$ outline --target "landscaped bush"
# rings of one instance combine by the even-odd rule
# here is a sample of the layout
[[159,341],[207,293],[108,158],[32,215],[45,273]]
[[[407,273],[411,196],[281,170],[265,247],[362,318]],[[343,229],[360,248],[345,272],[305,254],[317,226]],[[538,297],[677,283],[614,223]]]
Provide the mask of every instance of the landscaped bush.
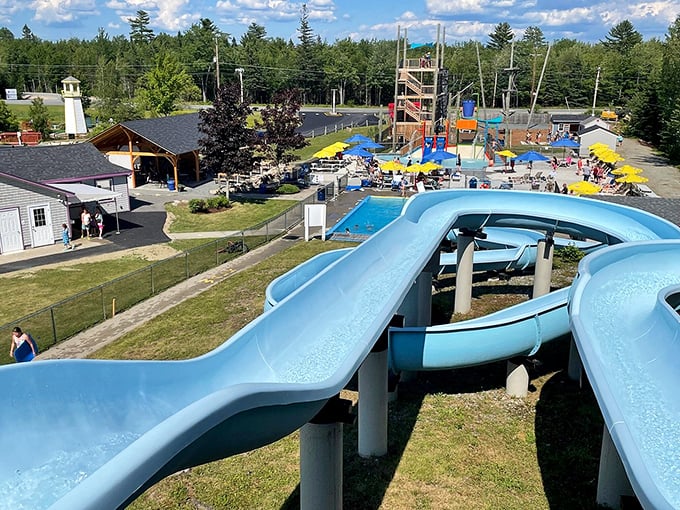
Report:
[[191,213],[203,213],[207,212],[208,208],[206,201],[203,199],[191,199],[188,204],[188,208]]
[[284,184],[280,186],[279,186],[276,191],[277,194],[294,194],[299,192],[300,190],[297,185],[289,184]]
[[207,200],[207,208],[210,210],[216,210],[225,209],[231,207],[230,201],[228,200],[226,196],[222,195],[217,195],[219,196],[212,197]]

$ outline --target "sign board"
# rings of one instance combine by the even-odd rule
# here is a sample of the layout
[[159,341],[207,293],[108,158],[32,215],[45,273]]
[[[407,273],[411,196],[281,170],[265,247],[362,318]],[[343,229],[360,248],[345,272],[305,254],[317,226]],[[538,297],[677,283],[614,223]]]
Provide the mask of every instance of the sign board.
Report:
[[18,98],[17,89],[5,89],[5,96],[6,100],[17,100]]
[[325,242],[326,224],[326,204],[306,204],[304,210],[305,234],[305,241],[309,241],[309,228],[315,226],[320,226],[322,229],[321,237]]

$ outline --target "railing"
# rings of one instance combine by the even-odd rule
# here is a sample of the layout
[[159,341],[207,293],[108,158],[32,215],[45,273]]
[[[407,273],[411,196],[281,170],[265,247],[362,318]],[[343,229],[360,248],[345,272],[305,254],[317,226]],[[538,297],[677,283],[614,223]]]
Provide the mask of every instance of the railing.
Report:
[[[316,203],[318,194],[315,193],[294,205],[276,217],[231,236],[208,242],[167,259],[152,263],[148,266],[68,298],[0,327],[0,338],[10,339],[12,327],[18,325],[33,337],[42,351],[91,327],[179,283],[240,256],[279,237],[304,220],[304,205]],[[334,196],[337,192],[335,182],[323,185],[325,198]],[[14,361],[8,356],[8,349],[0,353],[0,365]]]

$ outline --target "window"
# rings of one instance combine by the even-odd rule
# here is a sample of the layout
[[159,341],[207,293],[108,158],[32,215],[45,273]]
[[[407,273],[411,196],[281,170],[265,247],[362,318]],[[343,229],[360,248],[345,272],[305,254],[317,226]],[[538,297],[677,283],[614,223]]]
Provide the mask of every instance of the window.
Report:
[[112,188],[112,184],[110,179],[102,179],[100,180],[96,180],[95,182],[95,186],[99,188],[111,190]]
[[33,214],[33,225],[36,227],[42,227],[47,225],[46,212],[44,208],[37,208],[32,210]]

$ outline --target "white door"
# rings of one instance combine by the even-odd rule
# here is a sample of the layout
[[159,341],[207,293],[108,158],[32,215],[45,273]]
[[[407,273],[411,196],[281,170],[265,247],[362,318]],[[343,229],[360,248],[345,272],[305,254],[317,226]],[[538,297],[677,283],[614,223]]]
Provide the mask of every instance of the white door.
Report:
[[21,228],[19,209],[13,209],[9,210],[0,211],[0,253],[5,253],[24,250]]
[[50,205],[42,205],[40,206],[32,206],[28,208],[30,224],[31,224],[32,246],[35,247],[54,244],[55,239],[52,229]]

